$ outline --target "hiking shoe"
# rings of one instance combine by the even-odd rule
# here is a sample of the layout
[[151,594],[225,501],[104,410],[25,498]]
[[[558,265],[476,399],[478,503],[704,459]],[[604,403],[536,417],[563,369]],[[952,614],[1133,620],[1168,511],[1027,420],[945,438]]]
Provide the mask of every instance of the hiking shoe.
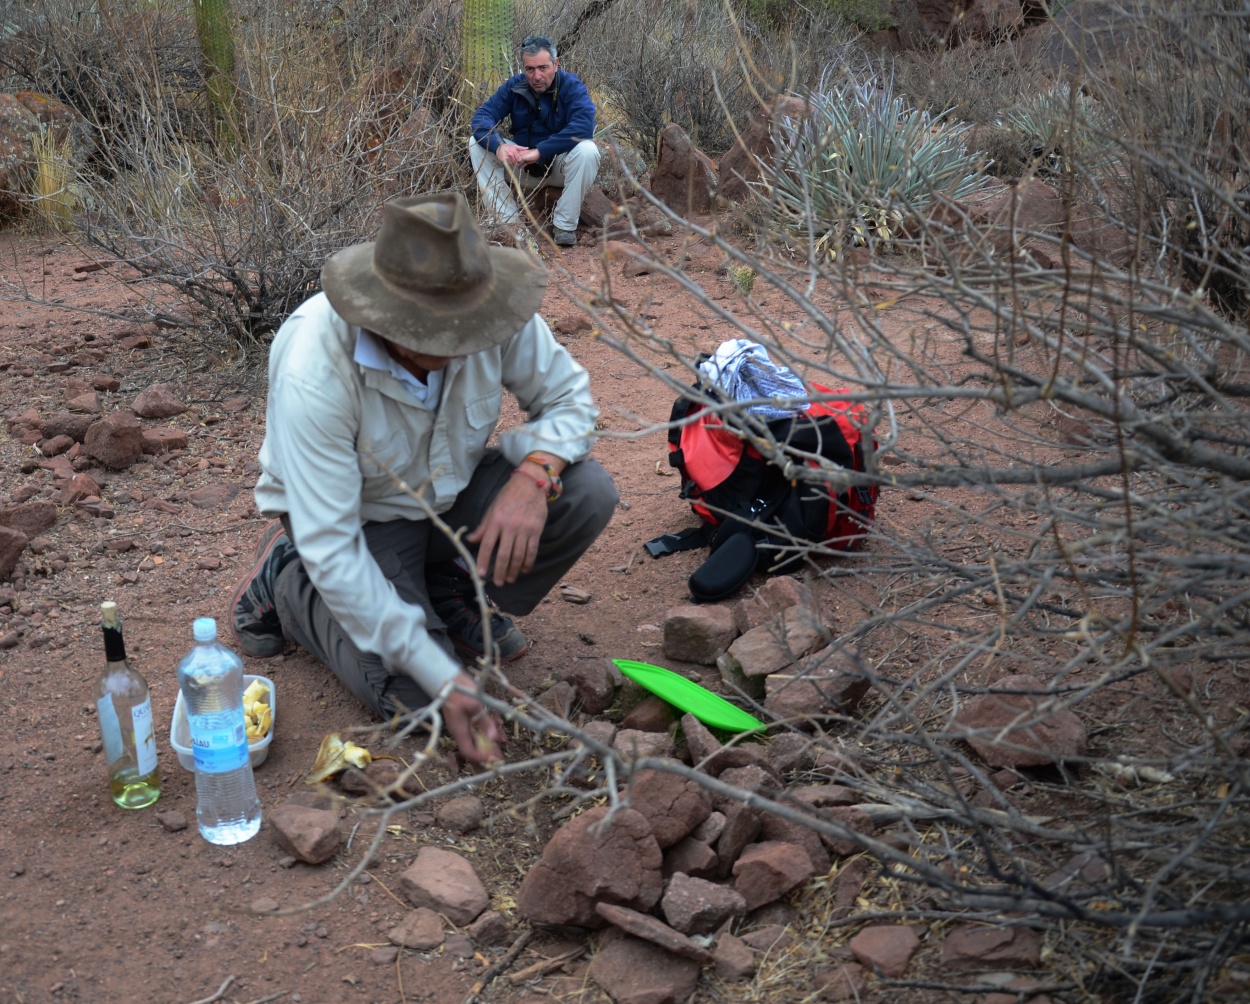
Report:
[[297,557],[297,553],[280,520],[276,519],[266,526],[258,543],[254,564],[237,586],[231,601],[231,625],[238,648],[250,657],[267,658],[283,654],[284,634],[274,605],[274,589],[278,575],[290,561]]
[[575,230],[566,230],[553,226],[553,240],[556,245],[560,247],[571,247],[577,245],[577,236]]
[[[431,606],[444,623],[457,654],[468,663],[472,663],[486,655],[485,636],[481,609],[469,574],[453,561],[426,567],[426,580]],[[493,657],[497,657],[501,665],[513,662],[528,652],[528,641],[513,621],[501,613],[488,602]]]

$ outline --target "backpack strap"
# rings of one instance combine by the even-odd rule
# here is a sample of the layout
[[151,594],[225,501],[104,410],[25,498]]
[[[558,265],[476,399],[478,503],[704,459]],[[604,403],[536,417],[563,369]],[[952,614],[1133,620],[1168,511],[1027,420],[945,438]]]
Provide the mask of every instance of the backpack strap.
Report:
[[664,555],[706,547],[717,527],[705,523],[673,534],[665,534],[646,542],[644,546],[654,559]]

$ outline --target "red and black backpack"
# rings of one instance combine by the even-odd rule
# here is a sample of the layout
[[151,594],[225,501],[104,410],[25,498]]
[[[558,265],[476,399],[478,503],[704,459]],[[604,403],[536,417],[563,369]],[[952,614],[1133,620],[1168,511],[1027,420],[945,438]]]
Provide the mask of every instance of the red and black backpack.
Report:
[[[839,493],[812,481],[786,479],[781,467],[767,459],[751,441],[763,438],[742,422],[727,421],[695,399],[682,396],[672,406],[669,434],[669,463],[682,474],[681,495],[703,522],[699,527],[656,538],[645,545],[654,557],[711,544],[713,554],[690,578],[690,590],[696,600],[715,601],[735,594],[759,566],[771,574],[790,570],[802,560],[801,541],[847,551],[857,546],[872,526],[879,489],[874,485],[853,486]],[[867,436],[875,450],[869,407],[835,396],[841,392],[811,383],[812,396],[822,397],[800,413],[766,423],[771,440],[812,468],[818,468],[817,456],[849,471],[865,471],[864,444]]]

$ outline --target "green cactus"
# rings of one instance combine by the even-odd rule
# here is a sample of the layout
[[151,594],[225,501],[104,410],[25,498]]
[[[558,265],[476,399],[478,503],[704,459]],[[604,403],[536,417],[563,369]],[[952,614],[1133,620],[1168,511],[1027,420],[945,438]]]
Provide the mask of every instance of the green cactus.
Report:
[[233,145],[238,136],[234,71],[234,47],[233,24],[229,0],[193,0],[198,36],[203,59],[210,115],[214,123],[218,142],[224,145]]
[[745,297],[751,293],[757,273],[750,265],[740,265],[730,268],[729,272],[730,280],[736,292]]
[[461,95],[462,104],[469,115],[512,73],[511,48],[514,19],[514,0],[464,0],[461,45],[463,84]]

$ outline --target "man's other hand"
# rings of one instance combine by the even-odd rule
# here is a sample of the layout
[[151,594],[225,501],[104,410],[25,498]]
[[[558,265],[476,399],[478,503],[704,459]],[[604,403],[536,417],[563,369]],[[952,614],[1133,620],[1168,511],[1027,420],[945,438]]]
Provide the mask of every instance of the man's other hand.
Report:
[[[448,732],[455,741],[462,756],[470,762],[489,764],[503,760],[499,743],[503,734],[499,719],[474,697],[453,690],[446,699],[442,708],[443,718]],[[456,685],[470,691],[475,690],[477,685],[473,678],[463,671],[454,679]]]
[[478,545],[477,566],[479,575],[485,578],[493,561],[494,565],[493,583],[497,586],[514,583],[521,574],[532,570],[536,559],[540,538],[547,519],[548,505],[544,488],[533,479],[515,473],[495,498],[480,525],[467,536],[468,541]]
[[510,142],[506,142],[499,145],[496,151],[497,158],[506,165],[514,168],[518,168],[536,162],[539,158],[539,153],[536,149],[524,147]]

